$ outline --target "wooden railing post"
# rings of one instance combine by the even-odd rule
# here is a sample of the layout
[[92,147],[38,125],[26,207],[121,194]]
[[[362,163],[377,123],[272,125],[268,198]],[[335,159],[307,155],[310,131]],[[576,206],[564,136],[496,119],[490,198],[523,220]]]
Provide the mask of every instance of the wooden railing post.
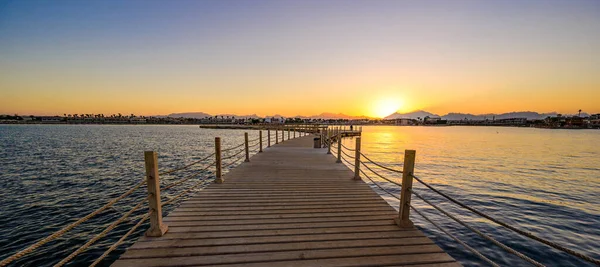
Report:
[[293,129],[293,137],[295,140],[296,136],[297,129],[295,126]]
[[327,146],[328,150],[327,148],[327,154],[331,154],[331,148],[330,144],[331,142],[331,138],[329,128],[326,129]]
[[245,162],[249,162],[250,161],[249,158],[249,144],[248,133],[246,132],[244,133],[245,143]]
[[216,158],[215,165],[215,169],[216,167],[215,173],[216,177],[215,182],[218,183],[223,183],[224,181],[222,178],[222,171],[221,152],[221,141],[220,137],[215,137],[215,160]]
[[338,139],[337,142],[337,151],[338,157],[336,162],[338,163],[342,163],[341,148],[341,134],[338,134],[337,139]]
[[355,172],[354,179],[356,180],[360,180],[360,164],[361,137],[357,137],[356,139],[355,148],[355,167],[354,174]]
[[262,130],[259,130],[259,153],[262,153],[263,151],[263,147],[262,134]]
[[156,152],[152,151],[145,151],[144,154],[145,159],[146,177],[150,214],[150,228],[146,231],[145,235],[151,237],[159,237],[164,235],[168,230],[168,225],[163,224],[162,215],[162,209],[160,193],[160,185],[158,167],[158,156]]
[[287,129],[288,141],[290,138],[290,130],[288,127]]
[[411,194],[413,178],[416,150],[405,150],[404,163],[402,178],[402,186],[401,191],[399,212],[399,216],[396,221],[399,226],[403,228],[411,228],[414,226],[412,221],[409,219],[410,212]]
[[270,130],[269,128],[267,131],[267,140],[268,138],[267,142],[268,140],[267,144],[267,147],[270,147],[271,143],[271,139]]
[[278,131],[276,128],[275,133],[275,144],[278,144]]

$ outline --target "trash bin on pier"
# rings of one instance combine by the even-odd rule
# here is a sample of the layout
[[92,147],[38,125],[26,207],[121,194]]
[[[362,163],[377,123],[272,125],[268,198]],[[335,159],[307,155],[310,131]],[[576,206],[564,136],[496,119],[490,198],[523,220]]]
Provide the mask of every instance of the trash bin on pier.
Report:
[[315,137],[314,140],[314,148],[321,148],[321,138],[319,137]]

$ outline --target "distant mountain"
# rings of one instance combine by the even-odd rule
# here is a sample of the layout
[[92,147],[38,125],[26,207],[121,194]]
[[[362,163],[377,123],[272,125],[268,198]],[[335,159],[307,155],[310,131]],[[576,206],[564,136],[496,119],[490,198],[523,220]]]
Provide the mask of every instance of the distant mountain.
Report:
[[[497,114],[489,113],[491,114],[481,114],[477,115],[461,113],[449,113],[446,115],[442,116],[442,119],[449,120],[460,120],[464,119],[473,120],[483,120],[487,119],[491,120],[495,118],[496,119],[521,118],[526,118],[529,120],[535,120],[544,119],[547,117],[553,117],[557,115],[557,112],[544,113],[540,113],[529,111],[523,111],[521,112],[513,112]],[[584,117],[590,116],[586,113],[582,113],[581,116]],[[566,116],[572,116],[578,114],[563,114]]]
[[422,119],[426,117],[426,116],[433,117],[438,117],[440,116],[426,111],[420,110],[417,111],[415,111],[407,113],[399,113],[397,112],[387,116],[383,119],[399,119],[403,118],[408,119],[416,119],[420,118]]
[[[517,118],[527,118],[528,120],[532,120],[543,119],[550,116],[552,117],[557,115],[557,112],[544,113],[540,113],[529,111],[523,111],[519,112],[513,112],[497,114],[492,113],[484,114],[457,113],[449,113],[440,117],[445,120],[461,120],[465,119],[470,120],[500,119]],[[388,116],[383,119],[397,119],[401,118],[416,119],[420,118],[422,119],[427,116],[432,117],[439,117],[441,116],[422,110],[406,113],[395,113]],[[585,113],[581,113],[581,117],[586,117],[590,114]],[[568,116],[578,115],[576,114],[562,114]]]

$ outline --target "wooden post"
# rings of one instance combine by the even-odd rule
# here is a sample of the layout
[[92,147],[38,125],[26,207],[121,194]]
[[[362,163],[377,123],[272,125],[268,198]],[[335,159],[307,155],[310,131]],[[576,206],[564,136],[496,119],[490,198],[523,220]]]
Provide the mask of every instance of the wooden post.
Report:
[[246,132],[244,133],[245,143],[245,162],[249,162],[250,161],[249,158],[249,146],[248,133]]
[[288,127],[287,129],[288,141],[290,138],[290,130]]
[[297,128],[295,127],[294,126],[293,133],[293,137],[295,140],[296,136]]
[[262,150],[263,146],[262,135],[262,130],[259,130],[259,153],[262,153],[263,152],[263,148]]
[[342,163],[341,154],[341,136],[339,133],[337,137],[338,139],[337,145],[338,147],[337,146],[337,151],[338,157],[336,163]]
[[144,154],[145,159],[146,177],[150,214],[150,228],[146,231],[145,235],[151,237],[159,237],[164,235],[168,230],[168,225],[163,224],[162,215],[162,209],[160,193],[160,185],[158,167],[158,156],[156,152],[152,151],[145,151]]
[[267,147],[270,147],[271,143],[271,140],[270,129],[267,130],[268,143]]
[[405,150],[404,164],[402,178],[402,186],[401,191],[399,212],[399,216],[396,220],[396,222],[400,227],[405,228],[412,228],[414,225],[409,216],[410,212],[411,194],[413,178],[416,150]]
[[278,144],[278,131],[276,128],[275,135],[276,133],[275,138],[275,144]]
[[328,146],[327,144],[328,151],[327,149],[327,154],[331,154],[331,133],[328,127],[326,130],[326,131]]
[[216,168],[215,173],[216,177],[215,182],[218,183],[223,183],[224,181],[222,178],[222,171],[221,152],[221,141],[220,137],[215,137],[215,160],[216,158],[215,165]]
[[355,168],[354,172],[355,174],[354,179],[356,180],[360,180],[360,157],[361,141],[361,137],[357,137],[356,139],[355,148]]

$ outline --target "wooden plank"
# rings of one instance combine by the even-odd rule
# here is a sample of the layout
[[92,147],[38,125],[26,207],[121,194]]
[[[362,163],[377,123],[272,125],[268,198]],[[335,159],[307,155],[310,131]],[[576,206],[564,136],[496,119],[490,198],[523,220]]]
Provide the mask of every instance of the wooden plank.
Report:
[[284,224],[307,223],[337,222],[360,221],[364,222],[374,220],[393,220],[393,216],[387,215],[382,215],[374,216],[369,216],[336,217],[316,218],[312,217],[304,218],[282,219],[281,218],[263,219],[247,219],[225,220],[199,220],[177,221],[170,221],[169,226],[187,226],[220,225],[233,225],[256,224]]
[[352,248],[329,249],[309,250],[301,251],[265,252],[229,254],[198,256],[178,257],[170,257],[130,259],[125,258],[116,262],[113,266],[131,266],[135,265],[152,266],[201,266],[221,264],[266,262],[279,261],[302,261],[314,259],[324,259],[380,255],[403,255],[403,263],[409,264],[451,261],[451,257],[442,252],[440,248],[434,245],[424,245],[420,246],[395,246]]
[[376,227],[370,226],[344,227],[297,229],[280,229],[275,231],[270,229],[264,230],[238,231],[201,232],[169,232],[159,239],[144,237],[140,238],[140,240],[155,240],[178,239],[214,238],[231,237],[246,237],[269,236],[294,235],[322,234],[345,233],[362,233],[389,231],[391,232],[400,231],[397,226],[393,225],[388,226],[380,226]]
[[237,220],[266,219],[289,219],[312,218],[318,219],[319,218],[333,218],[357,216],[379,216],[383,215],[390,216],[394,216],[395,214],[387,210],[385,211],[377,211],[355,212],[343,212],[321,213],[284,214],[273,214],[251,215],[225,215],[203,216],[176,216],[173,214],[169,214],[169,216],[164,218],[164,222],[173,221],[214,221]]
[[430,239],[426,238],[423,233],[417,230],[410,231],[392,231],[376,232],[354,233],[307,234],[303,235],[287,235],[265,236],[239,237],[200,238],[192,239],[181,239],[141,240],[133,245],[130,249],[161,248],[193,247],[212,246],[235,245],[249,244],[280,243],[320,241],[350,240],[373,239],[401,239],[408,244],[428,244],[433,243]]
[[391,219],[386,219],[382,220],[355,221],[337,222],[320,222],[300,223],[278,224],[261,224],[239,225],[226,225],[204,226],[171,226],[169,232],[173,233],[184,232],[202,232],[225,231],[234,231],[257,230],[265,230],[302,229],[330,228],[335,227],[348,227],[368,225],[373,227],[380,226],[393,225],[395,222]]
[[124,259],[130,259],[150,257],[189,257],[207,255],[234,254],[247,253],[275,252],[294,251],[324,249],[358,248],[357,249],[377,247],[398,246],[402,246],[402,250],[406,250],[413,249],[416,253],[431,252],[441,252],[441,249],[437,246],[423,238],[419,238],[414,244],[402,239],[375,239],[353,240],[324,241],[308,242],[273,243],[218,246],[196,247],[177,247],[159,248],[137,249],[131,250],[131,252],[121,258]]
[[357,207],[345,208],[333,209],[329,208],[325,209],[306,209],[284,210],[262,210],[240,211],[182,211],[176,210],[169,214],[185,215],[189,216],[220,215],[234,215],[238,214],[240,215],[263,214],[290,214],[313,213],[321,213],[344,212],[371,211],[396,211],[390,207],[379,206],[381,207]]
[[186,212],[203,211],[247,211],[282,210],[286,211],[299,210],[309,209],[316,210],[328,209],[347,208],[374,208],[382,206],[380,203],[367,202],[369,203],[340,203],[321,205],[282,205],[260,206],[210,206],[200,205],[192,207],[186,206],[178,208],[178,211]]

